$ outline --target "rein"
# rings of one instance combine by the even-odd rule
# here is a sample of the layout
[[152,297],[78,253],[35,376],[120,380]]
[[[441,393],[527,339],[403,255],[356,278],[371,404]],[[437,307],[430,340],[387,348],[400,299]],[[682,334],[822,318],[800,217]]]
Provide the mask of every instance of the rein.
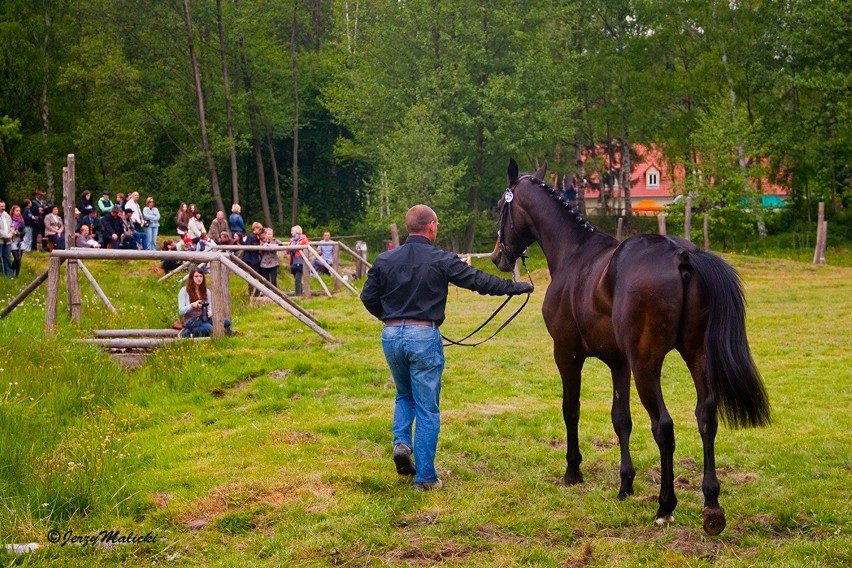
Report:
[[[523,309],[528,303],[531,293],[527,293],[524,301],[520,307],[493,333],[489,337],[474,343],[463,343],[468,339],[477,333],[487,325],[508,303],[513,296],[508,296],[496,310],[478,327],[463,338],[459,340],[453,340],[441,334],[442,339],[446,342],[443,346],[451,346],[474,347],[486,342],[494,337],[508,325]],[[531,284],[533,283],[529,270],[526,264],[526,255],[522,255],[520,258]]]

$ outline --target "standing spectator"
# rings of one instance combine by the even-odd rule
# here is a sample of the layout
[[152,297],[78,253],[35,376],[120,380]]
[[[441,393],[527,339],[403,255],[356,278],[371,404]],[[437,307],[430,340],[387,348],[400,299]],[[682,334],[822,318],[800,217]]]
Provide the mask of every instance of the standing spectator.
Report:
[[177,229],[177,233],[181,240],[186,233],[189,220],[187,203],[181,202],[175,216],[175,221]]
[[[405,220],[409,236],[404,245],[378,256],[369,272],[360,299],[370,313],[385,323],[382,332],[382,347],[397,389],[392,431],[394,440],[393,460],[399,475],[414,475],[413,490],[435,490],[443,487],[434,465],[440,426],[439,399],[444,358],[441,334],[438,328],[443,323],[449,283],[487,295],[510,295],[532,292],[532,285],[498,278],[468,266],[456,255],[434,247],[438,229],[437,215],[426,205],[415,205],[407,212]],[[413,451],[417,469],[410,459]],[[416,420],[416,428],[412,439],[412,429]]]
[[[261,246],[260,238],[263,228],[262,224],[258,222],[254,222],[251,227],[252,231],[245,239],[245,245],[250,246]],[[243,256],[243,261],[251,267],[256,272],[260,273],[260,263],[261,257],[259,251],[251,250],[245,250]],[[249,295],[253,296],[258,294],[257,290],[249,284]]]
[[99,212],[101,218],[111,215],[112,210],[114,205],[110,198],[110,193],[107,189],[102,192],[102,197],[98,200],[97,204],[97,208]]
[[88,207],[95,207],[95,203],[90,190],[84,190],[81,195],[80,201],[78,207],[81,212],[86,211]]
[[61,249],[65,249],[64,237],[65,239],[65,230],[64,223],[61,216],[59,214],[58,206],[55,205],[50,208],[50,213],[45,218],[45,232],[47,239],[54,243],[54,248]]
[[206,232],[205,226],[202,220],[202,216],[201,212],[196,210],[190,219],[187,228],[187,234],[192,239],[194,243],[197,243],[200,238],[201,234]]
[[[302,276],[304,268],[304,257],[301,250],[289,251],[290,261],[290,270],[295,280],[295,296],[303,296],[303,291]],[[305,245],[309,244],[309,239],[303,234],[301,226],[295,224],[291,229],[291,238],[290,245]]]
[[47,202],[43,199],[45,192],[40,189],[36,189],[33,193],[31,212],[34,220],[33,250],[37,249],[40,242],[42,252],[47,252],[47,237],[45,233],[45,217],[49,212],[47,208]]
[[125,207],[126,203],[125,194],[120,192],[116,194],[115,206],[116,205],[118,205],[122,211],[126,208]]
[[229,225],[234,239],[242,242],[246,235],[246,229],[244,221],[241,215],[241,208],[239,204],[232,204],[232,212],[229,218]]
[[[260,274],[275,287],[277,287],[277,280],[278,270],[280,263],[277,249],[276,251],[265,251],[261,252],[260,265]],[[276,246],[282,244],[274,238],[273,228],[265,228],[262,239],[263,239],[262,246]]]
[[119,206],[115,205],[109,215],[105,216],[101,220],[103,227],[103,241],[105,247],[109,245],[114,249],[120,248],[121,244],[121,238],[123,231],[123,212]]
[[139,192],[132,192],[128,197],[124,205],[124,209],[132,211],[131,221],[133,225],[135,233],[135,239],[137,243],[141,243],[142,250],[148,250],[148,245],[147,236],[145,230],[147,223],[143,217],[141,208],[138,202],[139,196]]
[[[328,231],[324,231],[322,241],[317,245],[317,250],[328,265],[333,265],[334,245],[331,241],[331,233]],[[319,259],[315,259],[311,262],[318,274],[330,274],[329,270],[326,267]]]
[[99,242],[95,239],[94,239],[90,233],[90,229],[88,225],[82,225],[79,232],[75,238],[75,246],[79,248],[100,248],[101,246]]
[[11,251],[12,241],[14,233],[12,218],[6,211],[6,205],[4,201],[0,201],[0,272],[7,277],[11,278],[15,276]]
[[146,200],[146,206],[142,211],[142,215],[147,225],[145,228],[146,237],[146,241],[148,245],[148,250],[156,251],[156,243],[158,235],[159,224],[161,216],[159,210],[155,206],[153,197],[149,196]]
[[208,229],[208,233],[214,237],[215,240],[221,232],[226,232],[230,233],[230,229],[228,221],[225,217],[224,211],[217,211],[216,215],[214,219],[211,223]]
[[29,253],[33,251],[33,239],[35,227],[35,222],[32,215],[32,201],[29,199],[24,199],[23,204],[22,212],[25,224],[23,242],[23,251]]
[[[197,268],[192,268],[189,275],[186,286],[179,291],[178,299],[179,313],[183,319],[183,328],[181,335],[185,337],[192,336],[210,336],[213,330],[212,319],[213,314],[211,300],[206,287],[205,275]],[[230,320],[226,318],[223,323],[227,335],[232,335]]]
[[24,233],[25,235],[25,221],[20,205],[12,205],[10,213],[12,224],[13,234],[11,243],[12,265],[14,274],[17,278],[20,272],[22,260]]

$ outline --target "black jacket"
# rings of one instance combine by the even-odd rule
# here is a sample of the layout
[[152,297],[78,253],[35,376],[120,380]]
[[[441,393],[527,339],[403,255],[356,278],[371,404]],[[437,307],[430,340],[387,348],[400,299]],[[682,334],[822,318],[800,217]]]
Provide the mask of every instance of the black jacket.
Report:
[[440,325],[445,320],[445,309],[449,283],[486,295],[514,295],[525,291],[519,284],[507,279],[502,279],[469,266],[455,254],[434,247],[425,236],[414,235],[408,237],[406,243],[398,248],[379,255],[368,273],[366,282],[360,297],[367,310],[380,320],[405,319],[428,320]]

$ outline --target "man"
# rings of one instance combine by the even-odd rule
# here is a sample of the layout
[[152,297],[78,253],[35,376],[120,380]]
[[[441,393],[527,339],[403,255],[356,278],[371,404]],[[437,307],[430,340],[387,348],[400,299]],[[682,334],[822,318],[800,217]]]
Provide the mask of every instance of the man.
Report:
[[0,274],[4,274],[7,278],[13,278],[15,275],[15,270],[13,266],[12,251],[12,240],[14,235],[14,231],[11,217],[6,211],[6,205],[4,201],[0,201]]
[[[405,221],[409,236],[404,245],[379,255],[369,273],[360,298],[368,311],[383,322],[382,343],[385,356],[395,381],[397,391],[392,431],[394,436],[393,460],[400,475],[414,475],[413,490],[441,489],[443,485],[436,472],[434,462],[440,425],[439,399],[444,358],[439,326],[443,323],[449,283],[487,295],[510,295],[533,292],[530,284],[504,280],[471,267],[459,259],[457,255],[433,247],[438,230],[437,216],[429,206],[419,204],[408,210]],[[412,443],[412,425],[416,421],[416,430]],[[415,464],[410,460],[413,452]]]
[[37,250],[40,241],[42,252],[48,252],[47,239],[45,233],[45,225],[44,221],[45,217],[48,213],[47,208],[48,203],[44,200],[45,192],[40,189],[36,189],[32,195],[32,200],[31,211],[34,224],[33,244],[32,246],[33,250]]
[[111,213],[114,205],[110,198],[110,191],[104,190],[101,197],[97,203],[97,207],[100,213],[101,218],[109,216]]
[[205,232],[213,236],[214,240],[218,238],[220,234],[224,232],[230,234],[230,229],[228,221],[225,217],[224,211],[217,211],[215,218],[211,223],[209,229]]
[[132,214],[130,218],[134,232],[134,241],[141,244],[142,250],[147,250],[148,246],[147,237],[145,231],[145,221],[143,217],[141,208],[138,202],[140,196],[138,192],[132,192],[128,197],[124,207],[125,211],[130,211]]
[[[331,241],[331,234],[328,230],[323,233],[322,241],[318,244],[317,249],[319,253],[328,265],[333,266],[334,245]],[[330,274],[329,270],[326,267],[319,259],[315,258],[311,263],[318,274]]]
[[115,205],[109,215],[105,216],[102,220],[104,238],[103,242],[104,246],[110,245],[114,249],[120,248],[121,242],[121,237],[124,230],[123,225],[123,212],[120,207]]
[[133,219],[134,213],[131,208],[126,208],[123,213],[122,226],[122,231],[120,237],[120,248],[127,249],[139,249],[144,250],[145,247],[142,240],[139,237],[139,232],[135,228],[135,223]]

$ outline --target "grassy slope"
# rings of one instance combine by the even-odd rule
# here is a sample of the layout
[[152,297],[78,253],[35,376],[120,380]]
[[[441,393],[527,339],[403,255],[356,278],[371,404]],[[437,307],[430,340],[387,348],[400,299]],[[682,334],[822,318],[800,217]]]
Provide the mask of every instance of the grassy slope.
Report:
[[[729,528],[718,538],[705,538],[701,529],[701,447],[692,412],[695,393],[682,361],[671,356],[664,367],[664,393],[676,425],[677,523],[663,529],[653,527],[659,460],[644,411],[634,395],[632,448],[637,469],[636,496],[618,503],[618,452],[609,418],[610,382],[605,366],[589,360],[584,376],[581,438],[586,484],[568,488],[559,483],[564,467],[564,428],[561,417],[561,387],[539,310],[547,277],[541,258],[531,260],[537,289],[527,309],[499,337],[475,349],[448,347],[438,465],[446,491],[418,495],[392,471],[389,429],[394,393],[378,342],[379,326],[350,294],[304,302],[339,341],[328,345],[279,309],[248,307],[234,281],[235,326],[243,335],[205,346],[182,345],[156,352],[142,368],[126,373],[97,349],[69,344],[68,337],[94,327],[167,326],[173,319],[177,283],[157,285],[145,262],[117,268],[96,262],[89,265],[114,303],[122,306],[119,317],[108,316],[84,282],[84,330],[74,331],[65,319],[59,338],[43,337],[43,291],[0,323],[0,543],[44,541],[50,528],[87,535],[114,528],[159,534],[158,543],[111,549],[51,546],[22,558],[25,564],[77,565],[200,564],[221,566],[366,564],[561,565],[848,565],[852,558],[849,503],[852,364],[852,270],[746,257],[729,258],[744,275],[749,303],[748,335],[773,403],[774,425],[760,430],[719,430],[717,458]],[[461,337],[494,309],[500,300],[452,289],[444,334]],[[11,296],[20,286],[2,282],[0,297]]]

